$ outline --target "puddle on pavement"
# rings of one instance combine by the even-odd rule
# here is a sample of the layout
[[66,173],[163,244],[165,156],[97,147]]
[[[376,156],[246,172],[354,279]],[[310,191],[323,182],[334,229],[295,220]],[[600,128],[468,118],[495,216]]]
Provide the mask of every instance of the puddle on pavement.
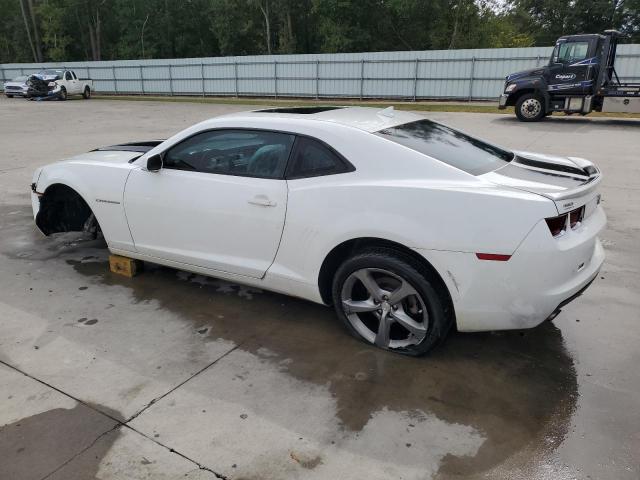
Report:
[[[24,418],[0,428],[0,479],[39,480],[54,471],[83,450],[99,437],[113,428],[116,422],[88,407],[78,403],[73,409],[57,408]],[[83,455],[83,465],[74,465],[74,469],[81,473],[81,479],[86,480],[95,479],[102,460],[120,434],[116,431],[107,436],[108,441],[99,442],[92,448],[91,455]],[[102,411],[117,419],[121,415],[103,406],[96,406]]]
[[154,302],[190,323],[194,336],[205,342],[220,338],[240,344],[240,348],[277,365],[282,371],[296,379],[328,387],[337,404],[337,415],[344,429],[359,432],[378,411],[427,412],[446,422],[471,426],[486,439],[474,457],[446,455],[439,471],[439,475],[452,476],[487,471],[525,448],[535,450],[537,459],[554,450],[566,436],[576,404],[578,387],[573,362],[566,349],[559,329],[550,322],[530,331],[471,334],[453,333],[430,357],[410,358],[374,349],[350,337],[329,308],[304,301],[145,263],[145,273],[131,280],[108,272],[107,249],[97,249],[100,244],[92,241],[87,244],[37,238],[26,215],[11,215],[12,227],[6,228],[7,216],[3,214],[2,251],[11,258],[22,258],[20,251],[29,251],[29,261],[62,259],[79,274],[91,278],[92,282],[129,288],[133,302]]

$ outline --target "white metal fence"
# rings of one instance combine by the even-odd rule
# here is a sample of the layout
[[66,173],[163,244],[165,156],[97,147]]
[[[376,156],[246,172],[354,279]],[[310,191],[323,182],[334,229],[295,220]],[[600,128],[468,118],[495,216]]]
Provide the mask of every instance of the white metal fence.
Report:
[[[92,79],[96,93],[129,94],[276,97],[341,98],[382,98],[415,100],[430,99],[485,100],[496,98],[501,92],[506,75],[520,70],[545,65],[551,53],[552,47],[526,48],[421,51],[230,57],[220,57],[189,59],[133,60],[31,64],[0,64],[0,81],[35,72],[41,68],[64,67],[75,70],[78,76]],[[640,81],[640,44],[619,46],[616,67],[622,81]]]

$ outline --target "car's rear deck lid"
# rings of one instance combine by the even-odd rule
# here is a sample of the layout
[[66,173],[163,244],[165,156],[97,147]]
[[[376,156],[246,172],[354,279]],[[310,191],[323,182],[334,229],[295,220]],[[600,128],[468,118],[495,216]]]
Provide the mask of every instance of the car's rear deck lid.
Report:
[[573,157],[559,157],[523,152],[514,152],[515,156],[511,162],[496,170],[483,175],[484,178],[495,183],[541,195],[554,201],[560,214],[585,204],[594,194],[601,180],[601,173],[594,164],[584,159]]

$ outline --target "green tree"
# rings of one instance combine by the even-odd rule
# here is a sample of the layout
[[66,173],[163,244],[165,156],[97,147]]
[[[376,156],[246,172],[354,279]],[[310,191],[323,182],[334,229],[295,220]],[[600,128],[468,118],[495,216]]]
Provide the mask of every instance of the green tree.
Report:
[[518,47],[553,44],[558,36],[579,33],[597,33],[609,28],[619,29],[629,35],[628,41],[640,41],[640,0],[465,0],[182,0],[178,2],[166,0],[0,0],[0,61],[10,62],[193,57],[232,55],[412,50],[501,47]]

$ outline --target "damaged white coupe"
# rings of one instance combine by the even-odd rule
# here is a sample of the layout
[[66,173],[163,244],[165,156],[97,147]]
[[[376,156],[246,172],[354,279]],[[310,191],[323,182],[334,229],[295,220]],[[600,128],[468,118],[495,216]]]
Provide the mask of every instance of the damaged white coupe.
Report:
[[275,291],[332,306],[349,331],[361,340],[392,351],[412,355],[424,354],[439,343],[453,326],[462,331],[531,328],[554,316],[564,304],[579,296],[596,277],[605,257],[598,235],[607,223],[598,191],[602,173],[588,160],[509,151],[414,114],[367,108],[315,107],[309,108],[278,108],[227,115],[197,124],[164,141],[134,143],[102,148],[37,169],[32,180],[32,205],[37,226],[45,235],[68,231],[101,232],[112,253]]

